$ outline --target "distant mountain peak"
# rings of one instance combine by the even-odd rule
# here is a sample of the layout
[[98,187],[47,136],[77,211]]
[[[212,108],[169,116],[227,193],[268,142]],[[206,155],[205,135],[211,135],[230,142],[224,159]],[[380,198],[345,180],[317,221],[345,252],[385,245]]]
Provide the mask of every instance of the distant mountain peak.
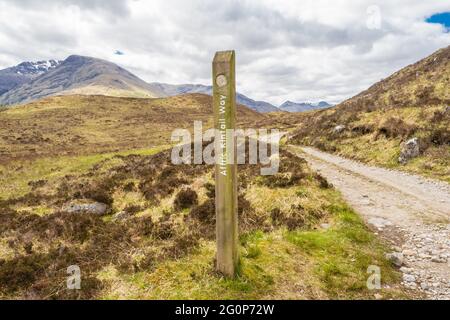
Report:
[[332,105],[325,101],[321,101],[317,103],[317,106],[321,108],[326,108],[332,106]]
[[[117,96],[132,97],[153,98],[161,96],[159,92],[154,91],[150,85],[133,74],[113,63],[108,61],[96,58],[78,55],[72,55],[61,62],[54,60],[32,64],[26,63],[21,64],[21,68],[26,68],[32,71],[37,70],[41,70],[37,75],[19,83],[20,84],[3,92],[0,98],[0,103],[8,105],[25,103],[48,96],[71,94]],[[5,82],[9,82],[9,78],[5,78]],[[0,76],[0,85],[2,80]]]
[[12,67],[13,71],[17,74],[28,74],[39,75],[57,67],[63,61],[57,60],[42,60],[44,61],[30,62],[23,62],[18,65],[14,67]]
[[31,81],[36,78],[55,68],[62,63],[58,60],[44,60],[33,62],[31,61],[23,62],[15,66],[1,70],[0,71],[0,96],[5,93],[19,86]]
[[331,105],[324,101],[321,101],[317,103],[303,102],[301,102],[297,103],[289,100],[285,102],[278,108],[282,111],[291,112],[301,112],[330,107]]
[[104,60],[97,58],[87,56],[79,55],[69,55],[64,61],[64,62],[69,63],[83,63],[95,61],[105,61],[106,63],[106,60]]

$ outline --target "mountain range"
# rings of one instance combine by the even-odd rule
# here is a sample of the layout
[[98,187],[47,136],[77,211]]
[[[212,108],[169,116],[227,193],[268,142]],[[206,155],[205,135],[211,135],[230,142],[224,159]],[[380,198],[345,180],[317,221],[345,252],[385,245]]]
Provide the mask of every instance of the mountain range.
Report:
[[[168,96],[172,96],[190,93],[200,93],[210,95],[212,95],[212,86],[208,86],[199,84],[188,84],[176,85],[161,83],[151,83],[152,86],[163,93]],[[236,96],[237,103],[244,105],[256,111],[264,113],[269,112],[274,112],[281,111],[276,107],[268,102],[260,101],[256,101],[240,93],[237,93]]]
[[[86,95],[101,95],[121,97],[152,98],[173,96],[191,93],[199,93],[212,95],[212,87],[199,84],[188,84],[176,85],[156,82],[148,83],[121,67],[108,61],[90,57],[73,55],[62,61],[54,60],[22,63],[17,66],[5,69],[0,71],[0,105],[24,104],[47,96],[79,94]],[[282,104],[279,108],[265,101],[257,101],[237,92],[237,102],[261,113],[282,111],[291,112],[300,112],[329,107],[329,103],[321,102],[317,104],[307,103],[296,103],[288,101]]]
[[6,105],[27,103],[45,97],[55,95],[66,95],[75,94],[116,96],[153,98],[160,97],[162,93],[153,91],[152,87],[147,83],[131,73],[113,63],[103,60],[94,58],[72,55],[57,66],[34,78],[28,79],[24,79],[24,83],[4,93],[0,98],[0,104],[6,104]]

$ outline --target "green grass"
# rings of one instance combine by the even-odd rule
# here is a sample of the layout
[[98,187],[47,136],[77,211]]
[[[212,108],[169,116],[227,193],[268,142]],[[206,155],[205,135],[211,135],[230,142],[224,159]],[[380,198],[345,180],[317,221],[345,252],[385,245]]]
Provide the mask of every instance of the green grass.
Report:
[[[122,275],[111,265],[99,273],[99,278],[110,285],[99,296],[104,299],[282,299],[373,299],[376,292],[387,298],[404,298],[408,295],[398,288],[400,278],[399,274],[384,257],[385,248],[370,231],[356,214],[340,198],[339,192],[328,190],[322,194],[329,203],[328,210],[332,218],[330,229],[307,231],[302,230],[290,231],[281,229],[268,233],[257,231],[241,236],[240,241],[241,264],[238,276],[234,279],[226,279],[214,271],[215,242],[211,241],[203,241],[200,246],[184,258],[159,263],[154,269],[141,272],[131,275]],[[371,291],[365,286],[368,276],[367,269],[371,264],[381,267],[383,288],[379,291]]]
[[[399,274],[391,266],[384,256],[385,249],[354,212],[342,202],[337,202],[329,208],[335,214],[336,222],[332,228],[326,230],[285,232],[285,239],[294,244],[309,256],[315,263],[314,272],[319,278],[323,289],[333,298],[363,298],[371,295],[367,288],[366,283],[368,277],[367,270],[371,264],[381,268],[382,286],[390,285],[399,281]],[[385,297],[390,297],[390,292],[382,290]]]
[[53,158],[44,158],[31,161],[17,161],[12,164],[0,165],[0,199],[7,199],[21,196],[32,190],[28,184],[30,181],[43,180],[47,180],[51,181],[70,174],[79,174],[85,172],[101,161],[108,160],[113,164],[112,158],[117,155],[127,155],[131,154],[144,155],[152,155],[169,147],[167,146],[159,146],[154,148],[140,149],[113,153],[109,153],[81,156],[68,156]]
[[[176,261],[169,261],[161,264],[152,272],[141,272],[129,277],[117,278],[118,274],[109,270],[109,278],[113,283],[120,282],[125,290],[120,293],[116,290],[105,292],[103,298],[108,299],[216,299],[224,300],[235,299],[259,299],[272,296],[277,296],[277,290],[282,283],[290,281],[300,280],[300,276],[296,272],[295,268],[298,258],[295,254],[295,247],[283,240],[279,234],[261,234],[251,238],[241,250],[242,255],[239,275],[234,279],[226,279],[214,271],[214,263],[215,247],[213,242],[204,242],[200,248],[187,257]],[[291,298],[302,298],[291,291]]]

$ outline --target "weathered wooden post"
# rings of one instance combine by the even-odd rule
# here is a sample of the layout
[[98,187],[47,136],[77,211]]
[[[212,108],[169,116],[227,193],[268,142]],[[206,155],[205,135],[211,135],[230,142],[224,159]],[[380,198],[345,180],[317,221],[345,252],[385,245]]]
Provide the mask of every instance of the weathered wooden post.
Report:
[[236,139],[234,133],[236,118],[236,99],[235,76],[235,51],[223,51],[216,53],[213,62],[213,94],[214,120],[216,131],[216,163],[215,180],[216,214],[217,264],[216,266],[218,271],[227,276],[235,277],[239,261],[238,244],[237,190],[237,170]]

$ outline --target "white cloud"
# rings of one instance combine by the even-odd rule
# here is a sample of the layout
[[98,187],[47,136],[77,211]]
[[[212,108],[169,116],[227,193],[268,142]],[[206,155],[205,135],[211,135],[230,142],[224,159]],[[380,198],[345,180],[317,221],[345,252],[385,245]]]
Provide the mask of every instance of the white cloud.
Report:
[[[111,60],[130,70],[146,80],[174,83],[210,83],[210,61],[217,50],[235,49],[237,53],[237,68],[238,90],[251,97],[279,104],[285,100],[302,101],[326,100],[336,102],[349,97],[400,68],[421,58],[450,43],[450,33],[444,33],[440,26],[425,23],[424,19],[434,13],[450,10],[449,5],[440,0],[358,1],[335,0],[283,1],[276,0],[232,1],[211,1],[131,0],[125,1],[97,0],[93,1],[53,0],[44,2],[32,0],[17,1],[3,0],[0,5],[0,69],[23,61],[54,58],[62,59],[71,54],[83,54]],[[380,7],[381,23],[379,30],[367,28],[367,8],[373,5]],[[114,55],[119,48],[126,55]]]

